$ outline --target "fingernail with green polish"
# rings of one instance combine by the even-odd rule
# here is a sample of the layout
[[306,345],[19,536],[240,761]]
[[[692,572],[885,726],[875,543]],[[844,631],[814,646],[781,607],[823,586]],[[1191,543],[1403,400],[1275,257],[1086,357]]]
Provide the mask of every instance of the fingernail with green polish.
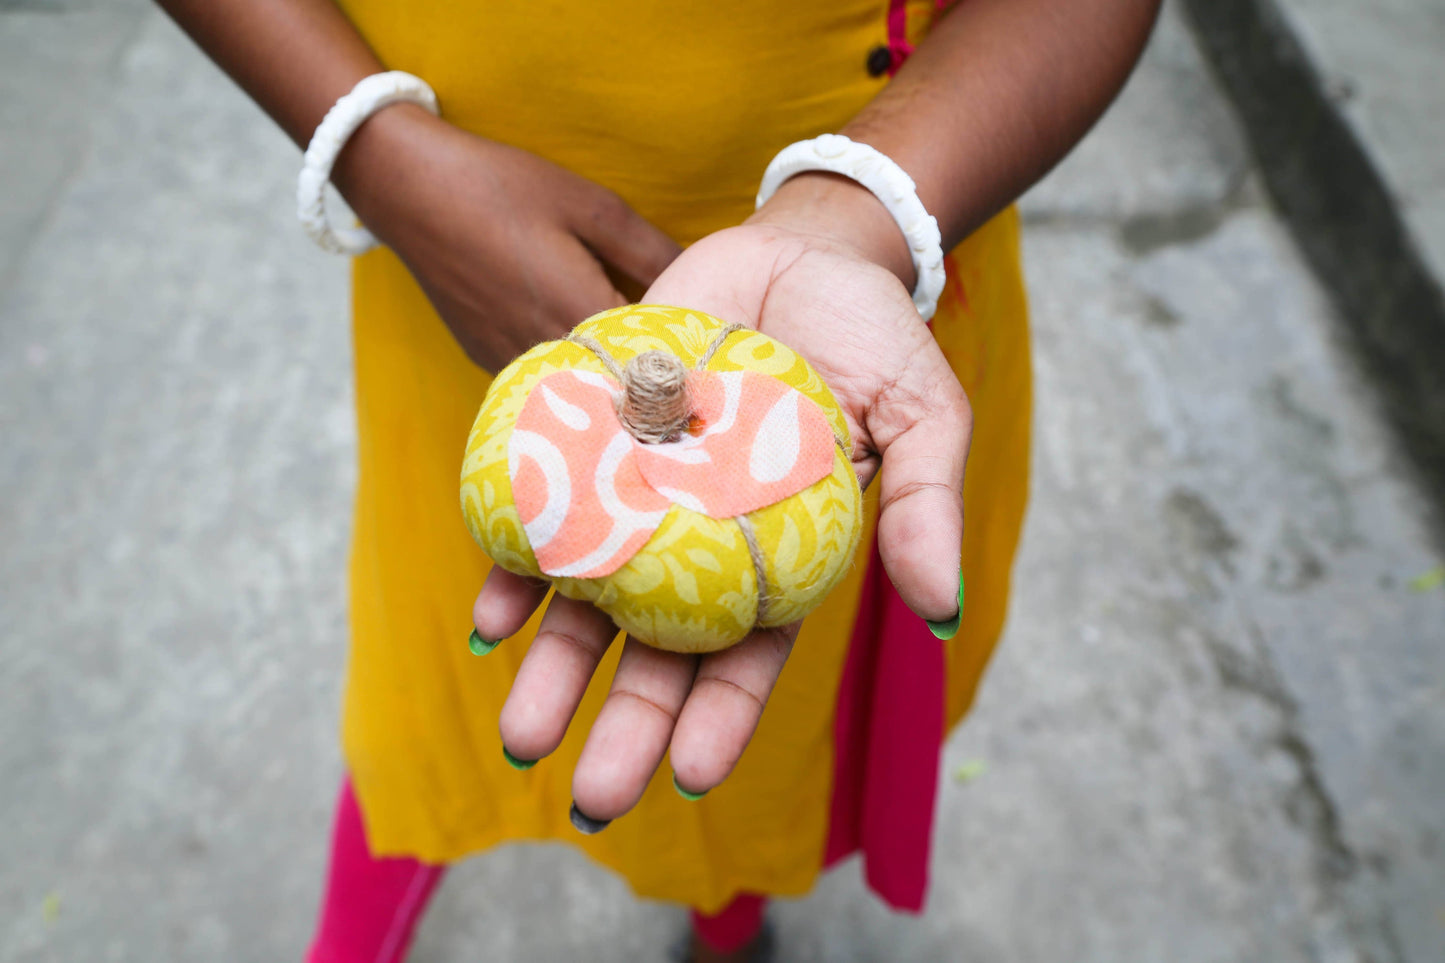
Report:
[[960,627],[965,595],[962,571],[960,569],[958,596],[958,611],[951,619],[943,621],[927,621],[927,625],[936,638],[946,641],[952,639],[957,633]]
[[672,779],[674,787],[677,793],[685,799],[691,801],[695,801],[700,799],[707,794],[707,790],[695,793],[685,789],[679,783],[675,774]]
[[525,760],[517,758],[512,754],[503,745],[502,752],[507,763],[513,768],[519,771],[525,771],[535,766],[538,760]]
[[489,653],[499,644],[501,640],[488,640],[482,637],[474,627],[469,637],[468,643],[470,651],[477,656],[483,656]]
[[575,802],[571,806],[569,817],[572,824],[578,831],[586,835],[593,835],[603,830],[609,825],[611,820],[597,820],[587,816],[580,811]]

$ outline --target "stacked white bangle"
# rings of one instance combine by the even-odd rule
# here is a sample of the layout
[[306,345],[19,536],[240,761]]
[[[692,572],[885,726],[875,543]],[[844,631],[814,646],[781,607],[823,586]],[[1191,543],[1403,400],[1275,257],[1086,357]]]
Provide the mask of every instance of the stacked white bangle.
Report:
[[325,250],[336,254],[358,255],[378,245],[377,239],[363,227],[332,227],[325,206],[325,188],[338,155],[351,135],[371,116],[384,107],[403,101],[418,104],[434,115],[440,114],[436,95],[424,81],[406,72],[390,71],[366,77],[332,107],[318,126],[305,153],[297,188],[298,218],[309,237]]
[[857,182],[874,194],[892,216],[905,236],[917,277],[912,299],[924,321],[932,319],[945,283],[941,235],[935,218],[928,213],[918,198],[914,182],[902,168],[880,151],[837,134],[825,134],[811,140],[798,142],[783,149],[768,166],[761,183],[756,204],[760,208],[787,179],[805,171],[820,170],[843,175]]

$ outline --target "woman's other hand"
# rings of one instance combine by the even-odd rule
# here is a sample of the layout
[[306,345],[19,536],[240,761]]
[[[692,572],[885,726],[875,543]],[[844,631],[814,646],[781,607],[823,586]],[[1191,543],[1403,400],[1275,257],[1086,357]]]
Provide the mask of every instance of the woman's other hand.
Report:
[[536,343],[559,338],[587,316],[626,303],[603,265],[636,282],[638,291],[651,284],[680,251],[678,244],[639,215],[615,193],[528,152],[474,136],[407,103],[383,109],[358,130],[338,159],[333,179],[365,225],[402,258],[468,357],[493,372]]

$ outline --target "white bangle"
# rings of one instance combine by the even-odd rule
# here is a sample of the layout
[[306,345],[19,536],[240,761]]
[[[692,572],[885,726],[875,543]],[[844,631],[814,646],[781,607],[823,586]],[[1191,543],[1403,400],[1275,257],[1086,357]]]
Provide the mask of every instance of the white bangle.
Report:
[[825,134],[811,140],[797,142],[783,149],[770,163],[762,179],[756,204],[760,208],[787,179],[804,171],[821,170],[849,177],[873,193],[889,212],[905,236],[917,277],[912,299],[924,321],[932,318],[945,283],[941,235],[935,218],[928,213],[918,198],[914,182],[902,168],[880,151],[837,134]]
[[309,237],[329,253],[358,255],[378,245],[377,239],[363,226],[334,228],[330,223],[325,206],[325,189],[337,157],[351,135],[371,116],[384,107],[403,101],[415,103],[437,116],[439,111],[436,95],[424,81],[400,70],[368,75],[330,109],[318,126],[306,150],[297,186],[298,218]]

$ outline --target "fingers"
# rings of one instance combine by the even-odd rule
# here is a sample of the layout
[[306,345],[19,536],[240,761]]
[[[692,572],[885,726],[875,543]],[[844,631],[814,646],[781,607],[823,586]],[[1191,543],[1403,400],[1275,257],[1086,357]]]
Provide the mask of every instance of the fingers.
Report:
[[520,666],[500,716],[499,725],[504,748],[512,759],[530,763],[549,755],[560,744],[598,664],[618,632],[609,617],[590,604],[556,595],[546,610],[536,636]]
[[[573,775],[574,821],[582,831],[594,832],[635,806],[670,746],[677,786],[688,795],[701,795],[727,778],[752,736],[797,634],[797,625],[757,631],[735,647],[703,658],[657,650],[628,637],[608,696],[592,726]],[[537,638],[522,665],[502,712],[502,740],[509,755],[525,764],[551,753],[560,743],[590,679],[615,632],[610,621],[590,605],[557,596],[548,608]]]
[[483,655],[499,642],[520,630],[543,600],[549,588],[548,583],[526,578],[493,565],[474,604],[473,619],[476,632],[472,642],[473,651],[484,648]]
[[[882,452],[878,545],[884,567],[906,605],[934,626],[935,633],[947,639],[956,629],[961,603],[960,562],[964,522],[963,483],[972,425],[971,412],[961,387],[945,366],[943,376],[933,379],[933,389],[902,401],[881,397],[868,419],[873,437]],[[876,420],[889,424],[883,433],[872,427]]]
[[795,626],[757,630],[736,646],[704,657],[671,739],[671,762],[678,788],[693,796],[709,791],[728,777],[755,731],[765,705],[790,652],[799,628]]
[[553,260],[548,276],[548,288],[543,299],[564,323],[564,332],[593,314],[626,304],[627,300],[611,283],[604,269],[592,252],[575,237],[564,233],[556,238],[557,243],[549,245],[546,256]]
[[609,694],[590,731],[573,775],[574,804],[591,826],[616,818],[635,806],[667,750],[676,721],[690,690],[698,662],[697,657],[654,649],[628,637]]
[[579,204],[571,226],[596,256],[619,269],[644,287],[650,286],[670,263],[681,253],[682,249],[671,237],[641,216],[616,194],[600,190],[585,203]]

